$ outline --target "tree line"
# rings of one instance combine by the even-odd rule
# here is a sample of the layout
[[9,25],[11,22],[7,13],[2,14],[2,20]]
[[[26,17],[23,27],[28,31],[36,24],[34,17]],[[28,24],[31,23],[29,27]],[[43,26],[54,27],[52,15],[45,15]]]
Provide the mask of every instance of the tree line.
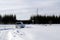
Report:
[[35,16],[31,16],[30,20],[31,20],[33,24],[60,24],[60,16],[53,16],[55,15],[51,16],[45,16],[37,15]]
[[51,16],[40,16],[42,15],[31,16],[29,20],[18,20],[16,19],[16,15],[4,15],[3,18],[0,14],[0,24],[14,24],[19,21],[24,23],[25,24],[60,24],[60,16],[53,16],[55,15]]
[[15,24],[16,22],[16,15],[4,15],[3,18],[0,14],[0,24]]

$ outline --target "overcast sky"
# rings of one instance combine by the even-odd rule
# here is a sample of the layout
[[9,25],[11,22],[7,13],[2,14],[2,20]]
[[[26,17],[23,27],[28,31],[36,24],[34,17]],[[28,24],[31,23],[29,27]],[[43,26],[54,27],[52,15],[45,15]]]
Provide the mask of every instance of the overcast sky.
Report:
[[60,15],[60,11],[59,13],[60,9],[60,0],[0,0],[0,13],[1,15],[10,14],[16,14],[18,20],[19,19],[25,19],[23,20],[29,19],[30,16],[35,15],[37,14],[37,7],[38,9],[38,14],[42,15]]

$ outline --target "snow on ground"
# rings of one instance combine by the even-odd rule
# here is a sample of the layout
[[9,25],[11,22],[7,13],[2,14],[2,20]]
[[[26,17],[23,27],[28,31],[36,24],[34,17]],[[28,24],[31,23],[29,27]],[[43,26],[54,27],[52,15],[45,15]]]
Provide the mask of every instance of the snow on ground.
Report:
[[9,29],[6,29],[0,30],[0,40],[60,40],[60,24],[51,24],[53,25],[46,24],[42,25],[44,24],[37,24],[33,25],[35,24],[29,24],[31,25],[26,25],[26,27],[24,28],[16,29],[18,28],[14,28],[7,30]]
[[0,24],[0,29],[3,29],[10,28],[8,29],[13,28],[17,28],[15,26],[17,25],[11,24]]

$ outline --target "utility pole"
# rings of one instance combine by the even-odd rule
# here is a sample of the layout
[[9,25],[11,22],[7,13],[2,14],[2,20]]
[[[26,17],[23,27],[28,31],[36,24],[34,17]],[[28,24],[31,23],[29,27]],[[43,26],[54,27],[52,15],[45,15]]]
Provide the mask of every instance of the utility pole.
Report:
[[[38,18],[37,19],[36,17],[35,23],[38,23]],[[38,17],[38,7],[37,9],[37,17]]]
[[37,17],[38,15],[38,7],[37,9]]

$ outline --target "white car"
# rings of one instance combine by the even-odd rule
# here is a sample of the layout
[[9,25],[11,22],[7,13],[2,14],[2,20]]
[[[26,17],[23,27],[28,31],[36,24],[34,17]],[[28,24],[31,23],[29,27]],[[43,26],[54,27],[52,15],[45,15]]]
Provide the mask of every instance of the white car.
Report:
[[26,26],[22,23],[24,22],[17,22],[16,24],[16,28],[24,28]]

